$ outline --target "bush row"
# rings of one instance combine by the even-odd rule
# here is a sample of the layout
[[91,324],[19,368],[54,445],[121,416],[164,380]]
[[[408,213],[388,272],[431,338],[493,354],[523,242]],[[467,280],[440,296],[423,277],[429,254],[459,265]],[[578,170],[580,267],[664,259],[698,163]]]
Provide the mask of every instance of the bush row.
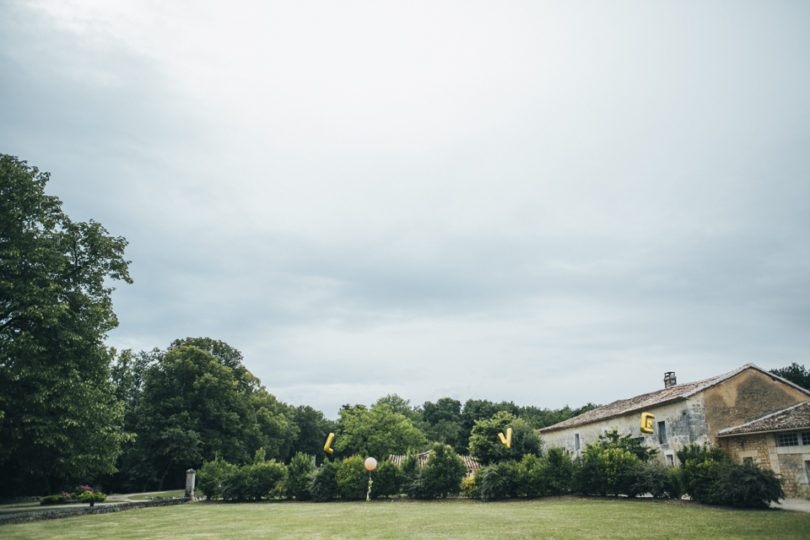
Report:
[[763,470],[751,464],[738,465],[721,449],[691,445],[678,452],[680,468],[668,467],[653,458],[656,451],[645,448],[638,440],[607,433],[594,443],[587,445],[581,456],[574,460],[557,447],[540,456],[526,453],[520,461],[506,460],[493,463],[480,469],[473,478],[465,478],[466,467],[450,446],[436,443],[426,464],[420,468],[416,456],[410,456],[401,467],[383,460],[371,474],[364,468],[364,457],[357,455],[338,461],[327,460],[316,470],[312,457],[299,452],[286,466],[273,460],[265,461],[263,453],[258,453],[253,463],[238,467],[219,459],[205,463],[199,472],[198,488],[211,500],[247,501],[271,498],[321,501],[365,499],[372,479],[370,496],[375,498],[401,495],[421,499],[441,498],[458,494],[487,501],[515,498],[532,498],[577,493],[588,496],[651,496],[657,498],[679,498],[685,494],[702,503],[742,507],[765,507],[784,496],[779,479],[770,470]]
[[463,484],[463,493],[468,496],[489,500],[542,497],[572,492],[584,495],[636,497],[642,495],[649,495],[655,498],[678,498],[686,494],[699,503],[749,508],[767,508],[771,503],[784,497],[780,479],[771,471],[762,469],[751,463],[736,464],[723,449],[693,444],[676,452],[681,463],[679,468],[668,467],[653,458],[655,451],[647,449],[629,437],[620,437],[614,433],[608,433],[595,443],[588,445],[580,457],[573,460],[559,449],[553,448],[542,458],[527,454],[520,462],[505,461],[487,466],[479,470],[477,475]]
[[355,455],[339,461],[325,460],[319,468],[315,468],[312,457],[302,453],[296,454],[286,466],[273,460],[265,461],[263,453],[259,452],[253,462],[239,467],[218,458],[203,465],[198,474],[198,490],[211,500],[250,501],[285,497],[289,499],[301,500],[328,501],[337,499],[350,500],[364,500],[369,490],[369,477],[372,482],[370,496],[376,498],[405,494],[415,498],[438,498],[457,494],[466,470],[463,462],[449,445],[436,444],[425,467],[419,468],[416,456],[410,456],[401,468],[389,461],[381,461],[371,473],[365,469],[363,456]]

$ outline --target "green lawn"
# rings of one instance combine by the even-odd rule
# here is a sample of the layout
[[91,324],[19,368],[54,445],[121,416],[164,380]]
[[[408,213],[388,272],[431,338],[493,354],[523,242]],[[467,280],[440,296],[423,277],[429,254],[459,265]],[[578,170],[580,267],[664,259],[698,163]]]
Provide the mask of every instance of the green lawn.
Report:
[[747,511],[708,507],[678,502],[583,499],[567,498],[489,503],[459,500],[434,502],[396,501],[377,501],[370,503],[294,503],[220,504],[198,503],[0,526],[0,535],[4,538],[58,538],[62,539],[115,538],[291,538],[561,538],[806,538],[810,535],[810,514],[781,511]]

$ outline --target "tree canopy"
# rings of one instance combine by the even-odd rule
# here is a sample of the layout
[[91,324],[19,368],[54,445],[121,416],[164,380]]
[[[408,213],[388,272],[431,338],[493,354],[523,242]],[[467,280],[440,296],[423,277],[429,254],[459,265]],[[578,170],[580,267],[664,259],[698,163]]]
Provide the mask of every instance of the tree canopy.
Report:
[[794,362],[789,366],[782,368],[771,370],[771,373],[777,375],[806,389],[810,389],[810,370]]
[[[472,428],[469,444],[469,452],[484,465],[505,460],[520,460],[525,454],[540,455],[540,436],[526,421],[516,417],[505,411],[500,411],[490,418],[478,420]],[[511,447],[507,449],[499,440],[498,433],[506,433],[510,426],[513,430]]]
[[12,156],[0,153],[0,335],[0,475],[10,483],[5,489],[19,493],[50,489],[52,485],[69,478],[87,478],[113,472],[122,442],[128,437],[122,430],[123,408],[110,381],[109,366],[112,354],[104,345],[105,334],[118,325],[111,301],[108,280],[131,282],[124,254],[126,239],[112,236],[97,222],[74,222],[61,210],[61,200],[44,192],[49,175]]
[[189,338],[173,342],[168,350],[141,355],[146,360],[140,363],[129,361],[131,354],[122,354],[117,368],[123,381],[142,380],[137,399],[129,399],[128,422],[137,437],[135,443],[129,446],[123,458],[125,473],[119,477],[120,484],[135,489],[161,488],[174,485],[182,480],[185,469],[195,467],[218,456],[231,463],[245,464],[261,449],[269,458],[286,459],[291,456],[300,431],[294,421],[295,409],[278,402],[241,363],[241,353],[227,344],[207,338]]
[[345,406],[339,411],[338,430],[334,449],[345,455],[356,454],[384,459],[393,454],[402,454],[412,451],[421,451],[427,446],[427,439],[408,417],[400,413],[395,412],[385,403],[377,403],[369,409],[363,405]]

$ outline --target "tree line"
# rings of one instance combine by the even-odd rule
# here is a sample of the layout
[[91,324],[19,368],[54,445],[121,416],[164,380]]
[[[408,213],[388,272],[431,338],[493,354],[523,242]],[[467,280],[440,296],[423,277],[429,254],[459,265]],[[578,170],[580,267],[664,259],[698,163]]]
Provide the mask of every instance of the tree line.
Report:
[[[368,407],[363,404],[343,405],[335,422],[310,406],[293,406],[277,400],[244,365],[241,353],[226,343],[209,338],[177,339],[165,350],[135,353],[124,351],[117,355],[111,366],[111,382],[117,397],[124,406],[122,431],[129,436],[122,445],[114,474],[104,479],[114,490],[139,491],[158,490],[182,485],[185,469],[218,459],[239,466],[251,463],[258,451],[264,459],[287,463],[297,454],[313,455],[319,464],[325,457],[340,459],[355,455],[374,456],[383,461],[390,455],[422,452],[440,442],[463,454],[473,453],[485,462],[499,453],[496,433],[510,426],[515,431],[513,448],[537,452],[540,444],[535,429],[579,413],[582,409],[545,410],[534,407],[519,407],[513,403],[471,399],[462,405],[457,399],[444,398],[415,407],[398,395],[387,395]],[[325,454],[323,447],[329,433],[336,433],[331,456]]]

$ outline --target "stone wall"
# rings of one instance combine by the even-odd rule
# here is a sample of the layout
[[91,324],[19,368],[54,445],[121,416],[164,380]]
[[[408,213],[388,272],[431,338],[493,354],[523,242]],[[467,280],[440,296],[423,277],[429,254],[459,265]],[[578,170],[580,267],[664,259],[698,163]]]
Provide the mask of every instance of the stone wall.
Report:
[[810,486],[808,483],[808,473],[807,468],[810,461],[810,453],[806,453],[801,451],[794,453],[778,453],[778,460],[780,471],[783,482],[783,488],[787,496],[800,497],[810,497]]
[[18,523],[62,518],[80,515],[109,513],[148,507],[167,506],[182,504],[189,502],[188,498],[176,498],[152,501],[124,502],[108,504],[98,504],[92,507],[84,505],[78,505],[74,508],[47,509],[16,513],[0,514],[0,525],[14,523]]
[[750,458],[755,464],[762,468],[768,468],[779,474],[778,460],[776,457],[775,446],[772,435],[766,434],[751,435],[731,437],[720,439],[720,446],[725,449],[736,462],[741,463]]
[[750,458],[758,466],[772,470],[782,479],[784,492],[789,497],[810,497],[810,471],[807,470],[810,463],[810,445],[783,447],[777,447],[774,433],[744,435],[720,438],[721,446],[729,453],[736,462],[741,463]]
[[712,443],[717,444],[716,434],[723,429],[740,425],[768,414],[807,400],[807,394],[766,374],[754,369],[748,369],[704,391],[704,399],[708,432]]

